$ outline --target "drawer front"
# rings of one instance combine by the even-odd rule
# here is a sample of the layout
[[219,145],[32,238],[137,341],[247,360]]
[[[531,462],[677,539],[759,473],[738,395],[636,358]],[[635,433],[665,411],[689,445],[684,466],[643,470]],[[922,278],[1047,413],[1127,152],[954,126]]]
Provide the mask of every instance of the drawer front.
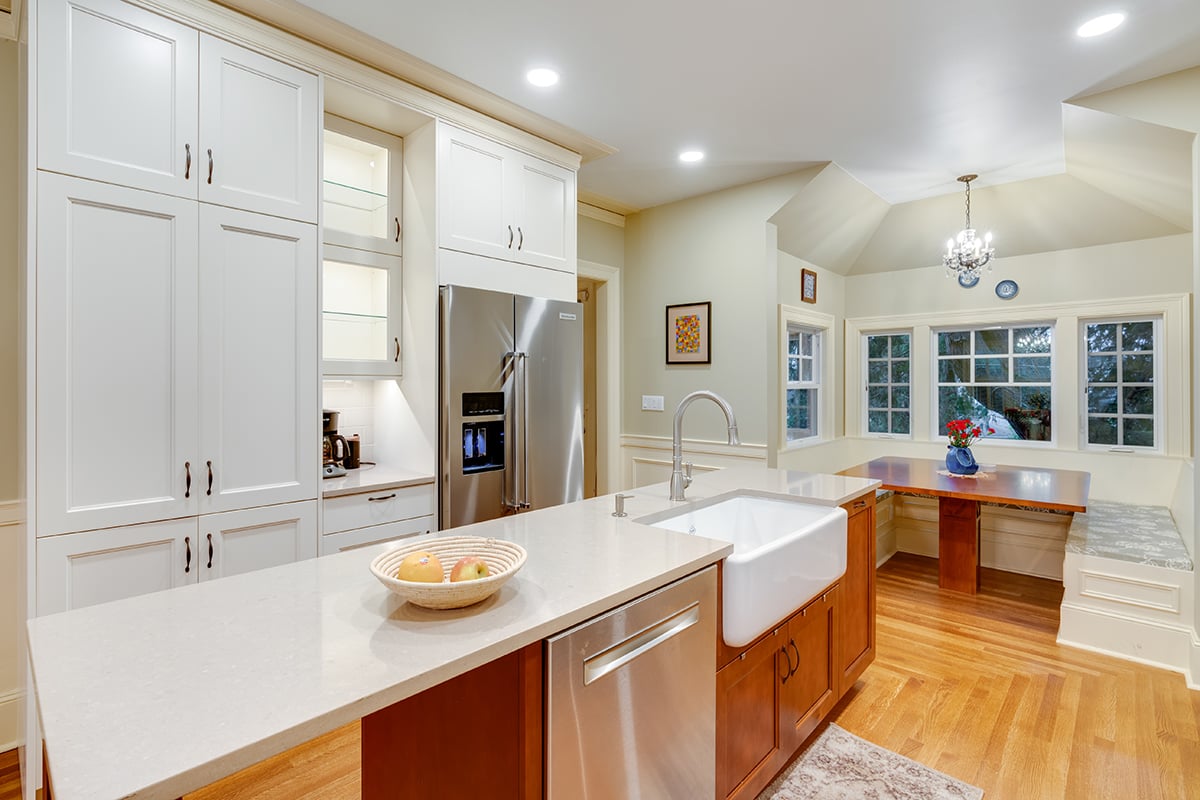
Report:
[[320,552],[322,556],[396,540],[431,535],[435,529],[434,519],[431,515],[407,520],[330,534],[321,537]]
[[434,514],[433,485],[413,487],[384,489],[375,491],[323,499],[324,523],[323,529],[326,534],[372,526],[430,515]]

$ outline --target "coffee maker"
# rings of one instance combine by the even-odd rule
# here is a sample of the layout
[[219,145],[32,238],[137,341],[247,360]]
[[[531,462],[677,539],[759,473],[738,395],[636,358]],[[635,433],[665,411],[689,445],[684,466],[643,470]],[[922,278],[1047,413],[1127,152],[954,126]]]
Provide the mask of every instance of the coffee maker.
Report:
[[350,452],[349,444],[344,436],[339,435],[337,431],[339,412],[325,409],[323,413],[323,462],[322,473],[324,478],[340,477],[346,475],[346,467],[345,463]]

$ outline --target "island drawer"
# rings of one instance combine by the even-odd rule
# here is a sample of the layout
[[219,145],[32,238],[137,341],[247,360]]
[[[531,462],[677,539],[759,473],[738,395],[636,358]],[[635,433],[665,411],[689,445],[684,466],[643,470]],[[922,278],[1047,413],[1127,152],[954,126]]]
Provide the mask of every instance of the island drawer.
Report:
[[434,511],[433,484],[412,487],[380,489],[375,491],[327,498],[323,499],[324,519],[323,531],[327,534],[431,515]]

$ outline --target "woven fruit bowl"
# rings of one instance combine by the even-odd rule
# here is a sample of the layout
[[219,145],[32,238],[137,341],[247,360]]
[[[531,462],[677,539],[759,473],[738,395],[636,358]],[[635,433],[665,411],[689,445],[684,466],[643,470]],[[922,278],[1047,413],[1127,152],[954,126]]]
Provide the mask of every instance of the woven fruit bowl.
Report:
[[[433,609],[449,609],[460,608],[480,602],[499,590],[525,564],[527,553],[521,546],[511,542],[490,538],[471,536],[423,538],[381,554],[371,561],[370,569],[377,579],[390,590],[412,604]],[[406,555],[423,550],[436,555],[443,568],[443,583],[406,581],[396,577],[399,567]],[[488,577],[449,583],[449,574],[454,565],[464,556],[478,556],[486,562],[490,573]]]

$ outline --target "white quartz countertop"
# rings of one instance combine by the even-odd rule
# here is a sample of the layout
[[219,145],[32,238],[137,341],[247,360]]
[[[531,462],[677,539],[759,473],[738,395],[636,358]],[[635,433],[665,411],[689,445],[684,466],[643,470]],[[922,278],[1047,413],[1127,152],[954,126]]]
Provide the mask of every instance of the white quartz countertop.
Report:
[[364,465],[359,468],[347,471],[345,476],[336,478],[322,479],[322,497],[334,497],[386,489],[403,488],[434,483],[436,477],[431,474],[416,472],[386,465]]
[[[567,628],[726,557],[730,544],[638,524],[636,518],[672,507],[665,483],[628,492],[627,518],[613,518],[611,495],[456,529],[451,533],[493,536],[521,543],[530,555],[524,568],[495,595],[478,605],[454,611],[432,611],[406,604],[375,581],[367,566],[381,547],[344,553],[31,620],[28,640],[56,799],[173,798]],[[700,476],[688,492],[688,503],[741,488],[837,505],[880,485],[868,479],[741,468]]]

